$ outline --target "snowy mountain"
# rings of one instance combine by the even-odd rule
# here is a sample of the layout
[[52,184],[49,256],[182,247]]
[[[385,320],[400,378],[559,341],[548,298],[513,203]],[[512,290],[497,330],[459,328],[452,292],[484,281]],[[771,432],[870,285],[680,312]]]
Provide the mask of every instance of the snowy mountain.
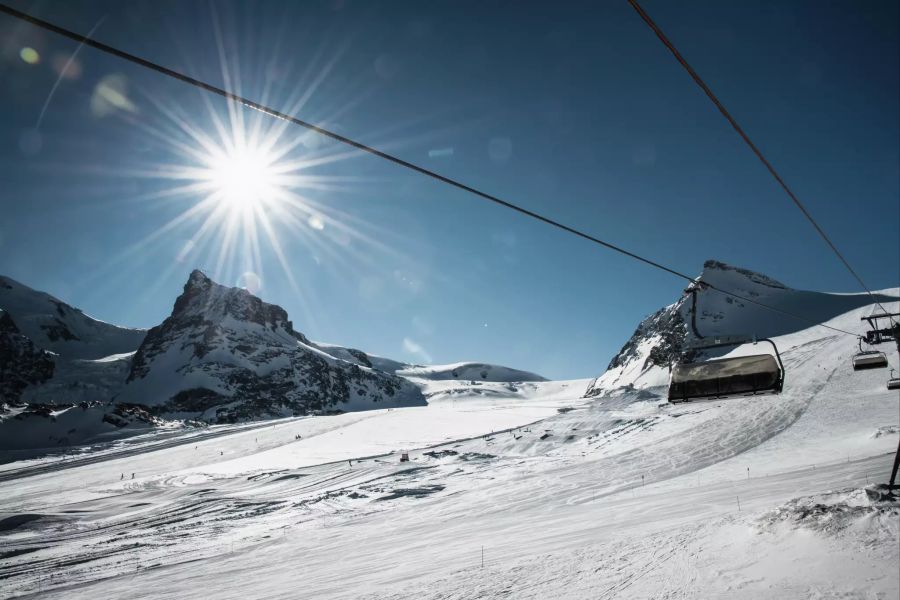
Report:
[[195,269],[191,274],[169,317],[160,325],[151,329],[134,356],[125,386],[116,398],[117,402],[152,406],[159,413],[195,416],[221,422],[253,418],[298,415],[313,411],[358,410],[378,406],[425,405],[420,390],[406,380],[364,365],[365,354],[361,353],[353,363],[317,349],[302,333],[296,331],[283,308],[264,302],[243,289],[223,287]]
[[[696,328],[704,338],[720,336],[740,336],[768,338],[789,334],[807,328],[810,323],[823,322],[852,310],[872,303],[867,294],[835,294],[796,290],[762,274],[709,259],[704,265],[699,281],[783,311],[776,312],[753,303],[740,300],[708,288],[702,289],[697,294]],[[631,386],[642,389],[667,385],[670,365],[696,337],[691,329],[691,295],[686,296],[652,314],[641,322],[635,332],[609,364],[605,373],[595,379],[588,388],[586,396],[603,395],[613,390]],[[897,297],[880,293],[876,295],[880,302],[895,302]],[[805,322],[785,313],[801,315],[809,321]],[[859,334],[866,330],[859,325]]]
[[399,375],[409,378],[430,380],[435,381],[450,380],[496,382],[538,382],[547,381],[544,377],[533,373],[490,364],[470,362],[462,362],[445,365],[404,365],[395,371]]
[[52,352],[67,359],[99,359],[107,356],[134,351],[144,338],[146,330],[123,328],[100,321],[48,294],[34,290],[9,278],[0,276],[0,307],[9,314],[22,334],[26,336],[38,347]]
[[[148,331],[125,329],[95,320],[57,299],[5,278],[0,279],[0,308],[4,309],[0,342],[0,391],[4,402],[28,404],[0,415],[0,420],[13,418],[21,429],[25,421],[46,419],[51,414],[59,423],[40,438],[75,443],[116,427],[150,427],[162,420],[197,419],[212,423],[397,406],[413,406],[471,396],[499,400],[531,394],[544,379],[533,373],[475,362],[422,366],[371,355],[357,349],[311,341],[295,329],[283,308],[266,303],[245,290],[218,285],[199,271],[192,272],[166,321]],[[669,366],[694,338],[690,324],[690,296],[685,296],[646,318],[610,363],[607,371],[587,386],[587,397],[602,396],[633,388],[657,392],[667,384]],[[796,290],[762,274],[708,260],[698,280],[814,321],[824,321],[871,303],[863,294],[830,294]],[[762,337],[784,336],[805,328],[805,322],[705,288],[698,292],[696,325],[702,336],[744,335]],[[66,410],[80,405],[79,425],[60,430],[76,415]],[[883,303],[896,299],[883,293],[878,296]],[[99,429],[84,426],[86,422],[102,423]]]
[[[762,309],[730,303],[702,293],[700,331],[787,332],[774,338],[782,353],[787,378],[782,394],[673,405],[665,401],[665,367],[647,364],[651,352],[664,353],[689,338],[678,302],[645,321],[614,363],[610,382],[593,397],[582,397],[588,380],[514,383],[425,378],[452,375],[456,367],[422,367],[414,381],[428,397],[428,406],[196,428],[159,428],[124,440],[82,448],[66,457],[33,458],[0,465],[0,580],[8,596],[59,598],[265,598],[297,596],[298,573],[283,566],[303,563],[303,597],[354,600],[477,598],[671,598],[897,598],[900,591],[900,500],[883,492],[898,440],[898,391],[886,389],[887,370],[853,371],[854,336],[802,323],[780,323]],[[710,263],[702,277],[761,300],[818,314],[854,305],[826,321],[829,326],[853,332],[875,307],[867,297],[803,293],[748,272]],[[220,321],[259,311],[261,324],[243,325],[264,338],[285,328],[282,314],[239,296],[236,311],[208,311]],[[314,350],[397,372],[404,366],[344,348],[315,343]],[[80,429],[90,412],[77,408],[53,413],[58,425]],[[891,368],[900,361],[894,344],[882,344]],[[148,377],[159,365],[146,346]],[[175,343],[195,344],[170,328]],[[900,302],[883,303],[894,312]],[[218,334],[207,345],[220,346]]]
[[39,448],[119,437],[164,424],[175,425],[186,420],[212,423],[426,404],[428,382],[454,380],[462,387],[483,382],[545,382],[539,375],[496,365],[468,362],[439,366],[412,365],[341,346],[311,341],[294,329],[286,311],[243,290],[219,285],[199,271],[193,271],[167,320],[150,330],[125,329],[96,320],[60,300],[0,276],[0,433],[0,449]]
[[[168,375],[180,386],[208,378],[208,385],[236,385],[227,375],[236,366],[261,374],[255,357],[312,352],[332,368],[371,368],[391,377],[404,373],[428,398],[428,406],[368,411],[196,428],[159,426],[128,438],[81,447],[64,457],[0,452],[0,480],[0,580],[7,595],[55,598],[267,598],[296,596],[297,574],[283,565],[303,563],[303,597],[374,600],[470,598],[897,598],[900,591],[900,500],[884,490],[898,442],[898,392],[886,388],[887,369],[852,370],[855,336],[787,319],[746,302],[730,302],[707,290],[699,295],[701,333],[775,335],[787,374],[783,393],[689,404],[666,403],[664,357],[691,340],[683,300],[647,318],[585,399],[587,380],[514,382],[467,380],[462,377],[519,377],[510,370],[473,364],[415,367],[339,346],[303,341],[279,308],[194,275],[168,320],[148,336],[137,359],[126,355],[104,361],[132,386],[167,372],[165,357],[177,354],[182,365]],[[801,292],[749,271],[708,262],[701,278],[747,297],[827,321],[828,326],[854,332],[875,308],[867,296]],[[29,418],[34,429],[0,427],[0,448],[12,436],[23,448],[37,438],[64,443],[91,426],[92,408],[76,406]],[[101,443],[132,428],[161,407],[119,403],[107,417]],[[887,310],[900,310],[900,289],[880,293]],[[893,369],[900,364],[895,345],[879,345]]]
[[476,362],[462,362],[443,365],[424,365],[410,364],[383,357],[367,354],[360,350],[318,342],[308,342],[314,347],[336,358],[415,380],[441,381],[446,380],[497,382],[536,382],[547,381],[547,379],[535,373],[510,368],[505,366]]

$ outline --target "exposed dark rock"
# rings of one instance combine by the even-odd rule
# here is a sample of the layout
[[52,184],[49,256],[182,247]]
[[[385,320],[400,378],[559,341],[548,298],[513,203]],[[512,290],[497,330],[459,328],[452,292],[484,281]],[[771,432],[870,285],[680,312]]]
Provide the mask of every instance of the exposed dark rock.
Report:
[[642,321],[632,336],[615,357],[610,362],[607,369],[611,369],[625,364],[638,356],[638,349],[641,344],[652,337],[658,337],[659,341],[653,347],[644,368],[655,365],[667,365],[681,353],[687,333],[687,328],[683,318],[680,313],[681,302],[659,310]]
[[30,339],[21,333],[11,317],[7,312],[0,310],[0,401],[12,403],[18,401],[22,393],[28,386],[43,383],[52,377],[55,366],[53,355],[36,347]]

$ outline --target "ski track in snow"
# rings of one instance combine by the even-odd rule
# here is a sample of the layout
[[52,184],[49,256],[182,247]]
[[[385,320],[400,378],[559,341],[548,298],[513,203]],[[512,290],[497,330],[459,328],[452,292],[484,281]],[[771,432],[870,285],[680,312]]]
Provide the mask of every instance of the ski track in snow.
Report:
[[[897,597],[900,587],[897,515],[871,514],[836,534],[784,524],[762,527],[761,515],[796,498],[833,489],[856,489],[888,473],[898,435],[874,433],[898,424],[897,393],[884,390],[884,371],[851,372],[848,360],[854,349],[844,338],[809,330],[779,338],[788,375],[783,395],[669,406],[660,387],[616,392],[588,400],[578,398],[588,382],[534,382],[503,394],[504,384],[487,384],[467,397],[461,382],[432,382],[433,407],[281,421],[261,427],[225,430],[218,439],[184,439],[128,448],[128,455],[107,454],[101,461],[55,465],[51,471],[7,471],[13,479],[0,482],[0,596],[55,598],[367,598],[371,600],[410,598],[742,598]],[[833,320],[838,327],[858,323],[859,309]],[[398,463],[400,449],[410,450],[411,462]],[[133,471],[141,476],[119,482],[119,473]]]

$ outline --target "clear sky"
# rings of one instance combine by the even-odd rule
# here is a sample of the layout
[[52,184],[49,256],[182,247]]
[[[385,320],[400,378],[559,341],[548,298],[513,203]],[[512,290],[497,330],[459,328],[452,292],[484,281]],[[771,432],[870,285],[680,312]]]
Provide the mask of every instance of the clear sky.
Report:
[[[58,296],[97,318],[128,326],[152,327],[167,316],[191,269],[198,267],[223,283],[251,286],[263,299],[286,307],[297,329],[315,338],[413,362],[490,361],[556,378],[597,376],[645,315],[679,298],[683,281],[370,156],[358,155],[296,127],[285,128],[244,108],[230,111],[226,101],[93,50],[68,41],[0,15],[0,273]],[[688,273],[697,274],[709,257],[763,272],[795,287],[825,291],[859,292],[854,281],[716,110],[624,0],[597,2],[260,1],[214,2],[157,1],[9,2],[14,6],[166,65],[240,92],[531,208]],[[900,121],[898,117],[898,4],[894,2],[738,2],[645,0],[644,7],[727,105],[872,288],[897,287],[900,276]]]

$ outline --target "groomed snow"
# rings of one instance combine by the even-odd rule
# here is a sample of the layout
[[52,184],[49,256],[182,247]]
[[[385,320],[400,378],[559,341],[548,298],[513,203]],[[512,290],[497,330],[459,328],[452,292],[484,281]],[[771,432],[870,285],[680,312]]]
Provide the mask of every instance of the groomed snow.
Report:
[[[855,372],[849,367],[856,340],[820,327],[776,337],[788,374],[783,395],[669,406],[662,385],[608,390],[595,398],[580,399],[589,381],[527,383],[432,381],[425,384],[430,406],[281,421],[229,431],[211,439],[143,451],[97,462],[0,482],[0,586],[5,597],[40,593],[40,598],[461,598],[896,598],[900,592],[900,507],[869,500],[861,488],[887,478],[900,429],[899,392],[885,390],[887,370]],[[835,327],[858,329],[865,305],[830,319]],[[897,369],[897,350],[882,346]],[[409,463],[398,462],[401,448],[410,451]]]

